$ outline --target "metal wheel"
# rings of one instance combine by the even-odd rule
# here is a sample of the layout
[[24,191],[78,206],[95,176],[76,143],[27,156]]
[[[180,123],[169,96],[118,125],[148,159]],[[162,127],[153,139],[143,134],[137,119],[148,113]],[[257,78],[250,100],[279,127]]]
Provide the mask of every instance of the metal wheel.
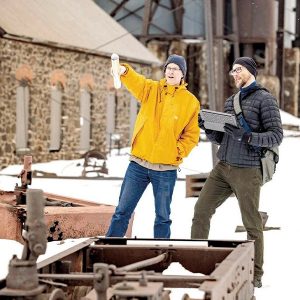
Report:
[[65,296],[64,292],[60,289],[56,288],[57,289],[54,289],[50,295],[49,300],[64,300],[66,299]]

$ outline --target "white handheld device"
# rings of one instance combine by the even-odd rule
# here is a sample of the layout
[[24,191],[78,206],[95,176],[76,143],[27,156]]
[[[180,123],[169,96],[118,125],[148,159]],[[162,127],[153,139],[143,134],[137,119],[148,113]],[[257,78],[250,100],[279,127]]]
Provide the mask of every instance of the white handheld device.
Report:
[[114,87],[117,89],[121,88],[121,82],[119,72],[120,67],[119,62],[119,58],[118,54],[113,53],[111,56],[112,69],[112,73],[114,81]]

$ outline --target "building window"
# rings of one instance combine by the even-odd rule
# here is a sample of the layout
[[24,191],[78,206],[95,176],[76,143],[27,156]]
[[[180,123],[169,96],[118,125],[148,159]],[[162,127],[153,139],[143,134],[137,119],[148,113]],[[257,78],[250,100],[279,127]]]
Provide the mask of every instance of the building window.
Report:
[[79,151],[81,152],[85,152],[90,150],[90,145],[91,123],[91,93],[85,89],[81,89],[80,102],[80,142]]
[[28,135],[29,127],[29,103],[30,93],[29,86],[32,82],[34,75],[32,70],[29,65],[24,64],[19,66],[16,70],[15,76],[18,82],[16,93],[16,150],[16,154],[27,154],[30,150],[28,145],[28,141],[29,137]]
[[62,107],[61,109],[62,102],[62,98],[63,88],[61,84],[57,83],[56,85],[51,87],[51,108],[50,129],[50,140],[49,151],[59,151],[61,147],[61,121]]
[[29,89],[27,81],[20,81],[20,85],[17,87],[16,98],[16,152],[20,154],[25,153],[29,151],[28,144],[28,135],[29,113]]

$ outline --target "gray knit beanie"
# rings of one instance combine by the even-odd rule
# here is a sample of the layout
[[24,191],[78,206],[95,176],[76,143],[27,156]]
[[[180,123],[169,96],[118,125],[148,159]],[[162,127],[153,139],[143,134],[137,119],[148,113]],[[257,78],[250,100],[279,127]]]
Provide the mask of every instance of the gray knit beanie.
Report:
[[248,57],[238,57],[233,63],[234,64],[232,65],[237,64],[244,66],[255,78],[257,75],[257,66],[255,62],[252,58]]
[[183,74],[184,79],[185,78],[187,70],[187,66],[185,58],[182,56],[174,54],[173,54],[169,56],[164,66],[164,73],[168,64],[173,63],[177,65],[178,65]]

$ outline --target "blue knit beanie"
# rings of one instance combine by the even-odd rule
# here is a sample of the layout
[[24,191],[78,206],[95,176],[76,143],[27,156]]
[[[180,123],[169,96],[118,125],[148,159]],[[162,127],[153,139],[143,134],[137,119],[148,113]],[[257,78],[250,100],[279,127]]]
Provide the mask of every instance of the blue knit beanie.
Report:
[[167,65],[173,63],[177,65],[178,65],[183,74],[184,79],[185,78],[187,70],[187,66],[185,58],[182,56],[174,54],[173,54],[169,56],[164,66],[164,72],[165,72]]

